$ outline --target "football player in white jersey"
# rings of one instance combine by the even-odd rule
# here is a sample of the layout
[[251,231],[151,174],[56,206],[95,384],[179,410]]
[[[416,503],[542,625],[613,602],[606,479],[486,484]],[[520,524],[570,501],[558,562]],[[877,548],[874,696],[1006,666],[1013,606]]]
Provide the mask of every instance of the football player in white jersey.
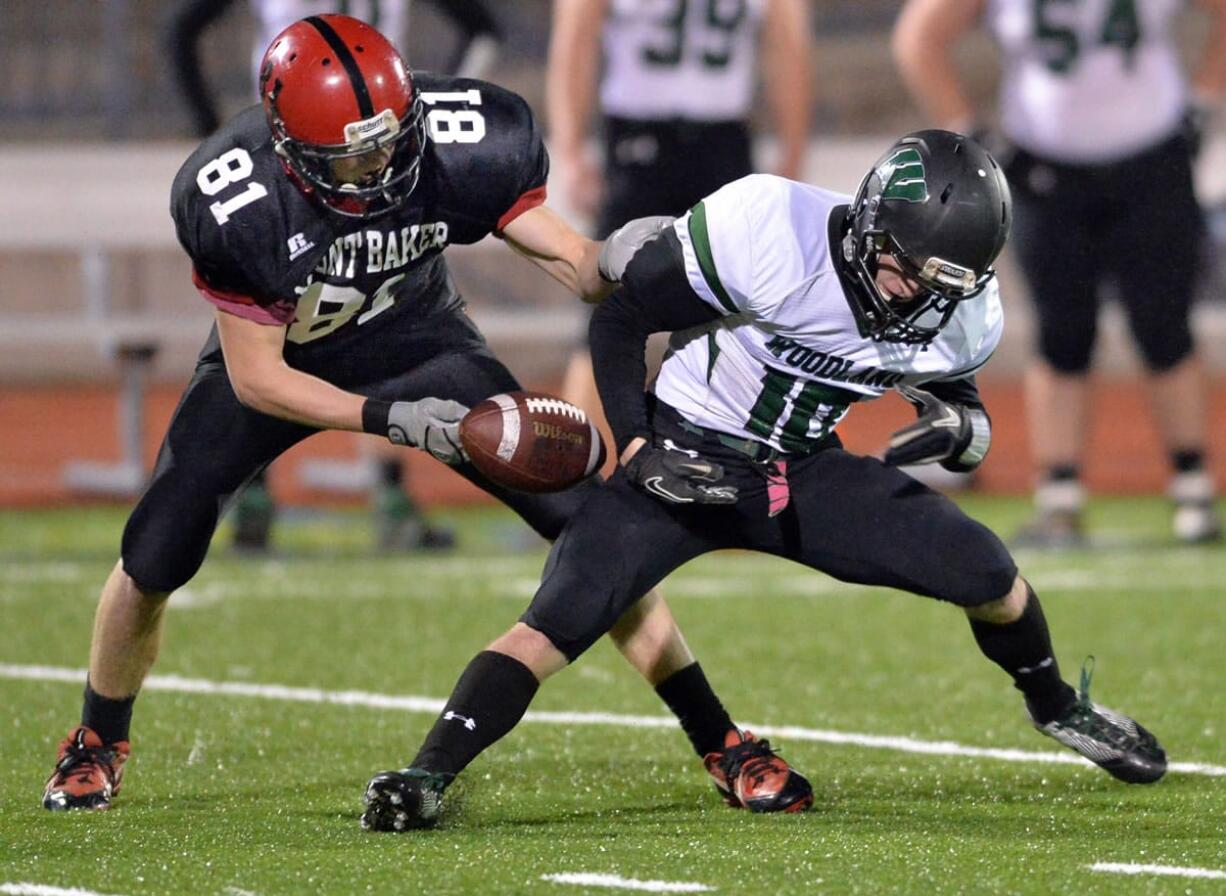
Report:
[[1189,319],[1204,228],[1194,194],[1191,163],[1197,141],[1193,125],[1226,91],[1226,1],[1196,0],[1213,18],[1201,60],[1189,85],[1171,29],[1180,0],[1064,0],[908,0],[896,25],[893,50],[901,75],[929,117],[940,126],[970,131],[983,123],[952,58],[960,39],[981,21],[991,30],[1001,53],[1000,128],[1008,148],[1000,153],[1015,196],[1014,252],[1028,283],[1038,318],[1038,351],[1027,372],[1026,391],[1032,450],[1038,468],[1035,519],[1020,532],[1017,543],[1044,548],[1083,544],[1081,471],[1091,408],[1089,372],[1102,284],[1113,282],[1146,371],[1146,384],[1157,427],[1172,468],[1168,492],[1174,503],[1173,531],[1181,542],[1216,541],[1222,531],[1214,508],[1215,488],[1204,464],[1208,432],[1207,383],[1195,350]]
[[[520,621],[486,649],[537,682],[558,671],[585,651],[643,591],[700,554],[719,549],[749,549],[787,558],[844,581],[896,588],[946,601],[964,609],[980,650],[1013,678],[1035,727],[1129,783],[1153,783],[1166,772],[1166,755],[1154,737],[1132,719],[1090,702],[1086,670],[1078,692],[1062,680],[1040,603],[998,538],[948,500],[898,469],[902,464],[937,463],[954,470],[974,469],[988,452],[992,430],[973,378],[1001,338],[1001,308],[992,265],[1007,237],[1011,214],[1010,192],[997,162],[973,139],[932,129],[901,138],[874,164],[854,198],[770,175],[751,175],[717,191],[638,250],[625,267],[604,265],[624,286],[595,311],[590,332],[597,379],[620,454],[616,475],[565,527],[551,554],[540,589]],[[512,728],[530,703],[530,690],[513,706],[480,669],[483,653],[468,667],[418,754],[406,769],[378,774],[367,787],[366,826],[392,831],[434,823],[447,784],[480,752]],[[852,404],[877,397],[896,388],[917,405],[918,420],[895,433],[883,460],[844,452],[833,429]],[[672,332],[670,349],[651,394],[643,394],[645,339],[658,331]]]
[[[799,177],[806,149],[812,102],[812,38],[808,11],[800,0],[555,0],[546,87],[551,140],[568,196],[579,212],[597,217],[596,234],[602,237],[630,219],[659,214],[679,214],[725,183],[751,173],[750,127],[759,68],[780,147],[774,170],[787,177]],[[603,176],[587,140],[598,108],[604,140]]]
[[[773,170],[786,177],[800,177],[807,145],[813,93],[812,28],[805,0],[555,0],[546,84],[549,127],[557,174],[576,212],[594,218],[594,233],[602,238],[629,220],[654,215],[679,215],[722,185],[754,172],[750,127],[759,70],[779,147]],[[587,410],[605,430],[588,353],[578,349],[569,360],[562,396]],[[588,143],[597,108],[604,142],[603,171]]]

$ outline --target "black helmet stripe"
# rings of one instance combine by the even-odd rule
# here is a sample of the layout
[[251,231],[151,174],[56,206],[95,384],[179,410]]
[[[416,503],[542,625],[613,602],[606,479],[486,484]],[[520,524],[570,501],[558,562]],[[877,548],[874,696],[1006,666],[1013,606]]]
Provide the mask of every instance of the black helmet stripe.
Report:
[[319,16],[311,16],[306,19],[323,37],[332,49],[345,70],[353,87],[361,117],[367,119],[374,116],[375,110],[365,80],[351,51],[334,29]]

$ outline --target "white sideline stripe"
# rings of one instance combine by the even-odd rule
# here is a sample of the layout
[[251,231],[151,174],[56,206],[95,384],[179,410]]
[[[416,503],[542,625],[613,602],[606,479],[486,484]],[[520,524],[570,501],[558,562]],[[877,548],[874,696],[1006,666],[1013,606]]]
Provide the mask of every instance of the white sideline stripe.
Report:
[[8,894],[8,896],[105,896],[94,891],[77,888],[66,888],[23,882],[14,883],[0,883],[0,894]]
[[1145,864],[1100,862],[1088,866],[1092,871],[1133,875],[1151,875],[1196,878],[1205,879],[1226,879],[1226,871],[1200,868],[1192,868],[1173,866]]
[[[237,682],[221,682],[168,675],[148,677],[142,689],[197,694],[246,697],[294,702],[318,703],[436,714],[444,708],[446,700],[419,696],[398,696],[359,691],[327,691],[322,689]],[[1093,765],[1072,753],[1038,752],[1015,749],[975,747],[948,741],[925,741],[907,737],[863,734],[797,727],[745,723],[745,727],[759,735],[789,741],[817,742],[928,755],[968,757],[1027,763]],[[524,715],[524,722],[570,726],[609,726],[639,728],[676,728],[677,722],[671,717],[633,715],[601,712],[529,711]],[[0,663],[0,679],[17,679],[49,682],[84,683],[87,671],[81,669]],[[1212,777],[1226,777],[1226,766],[1202,763],[1176,762],[1169,765],[1169,771]]]
[[613,888],[662,893],[683,893],[712,892],[715,888],[698,883],[651,880],[640,880],[625,878],[618,875],[586,872],[542,874],[540,880],[563,884],[571,884],[579,886]]

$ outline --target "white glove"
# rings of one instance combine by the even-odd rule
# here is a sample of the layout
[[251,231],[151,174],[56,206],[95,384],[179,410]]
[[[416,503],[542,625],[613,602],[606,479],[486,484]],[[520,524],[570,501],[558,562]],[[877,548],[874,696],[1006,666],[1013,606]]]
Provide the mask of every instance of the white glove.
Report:
[[425,398],[417,401],[398,401],[391,404],[388,414],[388,439],[395,444],[421,448],[446,464],[455,465],[467,460],[459,439],[459,423],[469,409],[458,402],[433,398]]
[[627,266],[636,253],[648,242],[655,238],[676,220],[671,216],[650,216],[631,220],[616,230],[603,243],[598,260],[598,269],[602,278],[610,282],[620,282]]

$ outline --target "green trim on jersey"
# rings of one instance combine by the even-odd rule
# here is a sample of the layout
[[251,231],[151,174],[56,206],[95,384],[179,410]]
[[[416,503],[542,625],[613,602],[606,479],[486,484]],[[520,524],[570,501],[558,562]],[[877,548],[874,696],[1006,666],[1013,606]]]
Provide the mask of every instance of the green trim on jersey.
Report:
[[716,338],[715,331],[713,330],[708,333],[708,361],[706,378],[709,385],[714,374],[715,365],[721,351]]
[[776,424],[785,407],[787,397],[796,383],[796,377],[772,369],[768,368],[761,382],[763,388],[751,410],[745,425],[747,430],[767,441],[771,438]]
[[[779,433],[778,444],[785,453],[806,454],[817,443],[827,437],[844,415],[850,404],[862,398],[859,394],[814,381],[806,381],[792,402],[792,408]],[[768,367],[761,381],[763,387],[745,425],[746,429],[764,440],[769,441],[787,406],[787,401],[800,379],[795,376]],[[817,434],[810,434],[810,426],[817,418],[821,428]]]
[[691,209],[688,224],[689,234],[701,272],[708,286],[723,307],[731,314],[736,314],[740,311],[731,299],[719,278],[716,270],[707,227],[705,206],[700,202]]

